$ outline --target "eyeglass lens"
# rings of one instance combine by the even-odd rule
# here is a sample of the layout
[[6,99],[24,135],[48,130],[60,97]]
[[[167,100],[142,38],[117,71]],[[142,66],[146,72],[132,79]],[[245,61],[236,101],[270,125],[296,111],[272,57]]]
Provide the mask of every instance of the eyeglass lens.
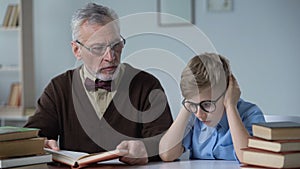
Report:
[[106,46],[96,46],[91,48],[91,52],[96,55],[99,56],[103,56],[107,50],[107,49],[109,46],[111,50],[116,51],[120,51],[124,46],[124,41],[123,39],[119,41]]
[[190,112],[193,113],[197,113],[198,109],[198,105],[200,105],[200,107],[203,111],[208,112],[212,112],[214,111],[216,107],[215,103],[210,101],[206,101],[202,102],[199,104],[191,103],[193,102],[184,101],[183,104],[186,109]]

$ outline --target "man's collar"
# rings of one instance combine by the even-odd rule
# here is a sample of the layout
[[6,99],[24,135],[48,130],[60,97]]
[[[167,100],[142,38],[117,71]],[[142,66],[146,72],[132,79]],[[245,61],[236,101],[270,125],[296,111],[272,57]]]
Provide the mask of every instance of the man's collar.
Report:
[[[124,74],[126,65],[121,63],[120,63],[117,68],[116,73],[117,73],[114,79],[113,80],[114,88],[117,89],[119,85]],[[83,80],[85,80],[87,78],[91,79],[93,81],[97,80],[96,79],[96,77],[91,74],[87,69],[85,65],[82,66],[83,74]]]
[[83,65],[82,69],[83,67],[83,77],[84,79],[88,78],[92,80],[93,81],[97,80],[95,79],[97,78],[93,76],[87,69],[85,65]]

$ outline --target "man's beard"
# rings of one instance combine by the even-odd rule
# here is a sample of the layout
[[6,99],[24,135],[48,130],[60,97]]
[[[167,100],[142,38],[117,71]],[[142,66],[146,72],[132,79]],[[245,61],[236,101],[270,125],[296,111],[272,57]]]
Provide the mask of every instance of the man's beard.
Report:
[[102,80],[102,81],[106,81],[113,80],[114,74],[107,74],[97,73],[96,76],[96,78]]
[[97,72],[96,74],[96,78],[97,78],[104,81],[114,80],[118,75],[120,71],[120,65],[119,65],[116,70],[112,73],[106,74],[100,73],[102,72]]

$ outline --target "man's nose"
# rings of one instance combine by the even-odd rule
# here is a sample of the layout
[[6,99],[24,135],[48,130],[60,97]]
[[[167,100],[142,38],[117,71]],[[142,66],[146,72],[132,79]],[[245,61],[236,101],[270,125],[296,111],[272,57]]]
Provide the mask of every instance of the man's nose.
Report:
[[107,47],[107,50],[104,56],[104,59],[109,62],[113,61],[115,58],[114,54],[114,50],[111,49],[111,47]]

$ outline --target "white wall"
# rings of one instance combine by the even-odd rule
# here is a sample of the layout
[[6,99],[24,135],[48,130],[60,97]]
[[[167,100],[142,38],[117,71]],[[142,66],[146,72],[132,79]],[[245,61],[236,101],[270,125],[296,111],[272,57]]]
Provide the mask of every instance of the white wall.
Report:
[[[196,26],[202,30],[212,42],[217,51],[230,59],[233,71],[239,82],[242,92],[242,97],[259,105],[266,114],[275,114],[300,115],[297,104],[299,100],[300,82],[299,69],[300,57],[298,52],[300,41],[300,24],[299,20],[300,16],[300,1],[296,0],[244,0],[242,1],[234,0],[234,11],[225,13],[212,13],[207,11],[205,7],[205,0],[196,0]],[[52,77],[62,72],[75,65],[75,60],[71,53],[70,42],[71,38],[70,31],[70,21],[72,13],[78,8],[90,1],[86,0],[34,0],[34,31],[36,66],[36,88],[37,97],[40,95],[46,85]],[[182,58],[182,62],[184,63],[192,56],[193,52],[189,51],[181,44],[176,41],[171,46],[167,43],[171,40],[167,38],[159,42],[156,36],[148,35],[143,36],[137,36],[129,38],[124,53],[123,59],[134,54],[135,50],[138,53],[145,49],[153,48],[158,49],[160,48]],[[156,0],[128,0],[124,1],[114,0],[96,0],[93,2],[98,2],[111,7],[122,17],[141,12],[156,12]],[[172,81],[171,90],[168,86],[168,94],[174,110],[172,115],[176,116],[179,108],[180,97],[178,86],[174,85],[174,80],[180,76],[172,77],[170,81],[165,75],[161,75],[162,81],[168,82]],[[166,30],[182,29],[182,32],[190,28],[185,27],[170,28],[163,28]],[[133,25],[122,25],[123,32],[127,32]],[[150,20],[144,20],[144,22],[138,22],[137,25],[147,24]],[[166,65],[172,64],[171,59]],[[157,24],[157,22],[152,20],[153,24]],[[149,61],[154,58],[148,57]],[[197,39],[197,36],[191,38]],[[157,62],[161,62],[158,58]]]
[[[227,56],[231,61],[233,70],[237,77],[242,91],[242,96],[247,99],[257,103],[263,110],[267,114],[279,114],[300,115],[298,107],[300,90],[300,67],[298,66],[300,59],[299,49],[300,45],[300,24],[299,20],[300,14],[300,1],[294,0],[248,0],[240,1],[234,0],[234,12],[225,14],[211,14],[199,9],[197,12],[197,24],[210,38],[219,52]],[[201,2],[197,1],[198,7]]]

